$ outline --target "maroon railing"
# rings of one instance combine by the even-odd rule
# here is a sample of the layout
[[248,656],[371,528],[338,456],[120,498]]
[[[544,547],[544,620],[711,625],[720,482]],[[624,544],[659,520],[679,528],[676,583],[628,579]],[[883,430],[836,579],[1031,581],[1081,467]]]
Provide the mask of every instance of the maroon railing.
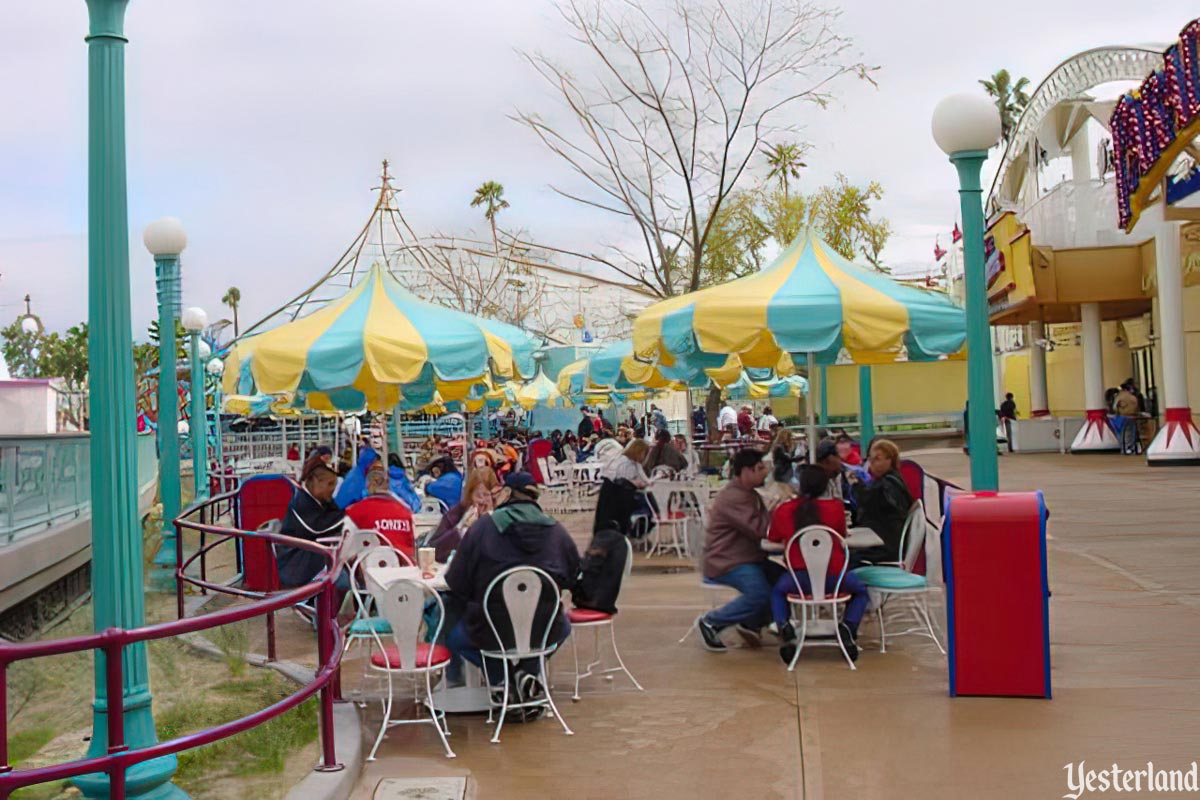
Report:
[[[178,597],[182,598],[183,582],[202,584],[212,590],[257,597],[251,604],[193,618],[181,618],[175,621],[133,629],[112,628],[86,636],[30,643],[0,643],[0,719],[7,720],[7,666],[19,661],[98,649],[105,654],[105,682],[107,689],[107,754],[38,768],[15,771],[8,761],[8,725],[0,736],[0,800],[8,798],[14,790],[41,783],[70,779],[89,774],[108,773],[112,799],[125,800],[125,770],[141,763],[204,745],[241,733],[280,715],[320,692],[320,733],[322,762],[318,769],[332,772],[343,768],[335,757],[333,712],[342,648],[342,633],[335,623],[334,552],[319,544],[279,535],[256,533],[191,521],[190,516],[210,516],[211,510],[231,500],[231,495],[221,495],[189,509],[175,523],[180,535],[176,552],[183,553],[182,530],[195,530],[220,536],[216,543],[252,537],[320,553],[330,566],[318,579],[302,587],[265,596],[186,577],[181,554],[177,559]],[[317,626],[318,668],[312,681],[281,701],[240,719],[144,748],[129,749],[125,741],[122,652],[129,645],[207,630],[261,616],[273,619],[274,612],[317,597]]]

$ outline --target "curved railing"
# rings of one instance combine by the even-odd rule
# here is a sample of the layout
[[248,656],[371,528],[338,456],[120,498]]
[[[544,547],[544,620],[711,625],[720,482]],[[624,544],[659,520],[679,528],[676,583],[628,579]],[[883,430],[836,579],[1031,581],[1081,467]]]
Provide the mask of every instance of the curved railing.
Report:
[[[86,636],[31,643],[0,643],[0,719],[7,719],[7,668],[14,662],[97,649],[105,654],[105,681],[107,688],[107,754],[38,768],[15,770],[8,764],[8,728],[0,736],[0,798],[8,798],[14,790],[41,783],[72,779],[86,774],[108,773],[111,798],[122,800],[126,797],[125,776],[128,769],[141,763],[219,741],[257,726],[284,713],[320,692],[321,770],[334,771],[343,768],[336,762],[333,727],[333,704],[337,691],[343,637],[335,621],[334,552],[319,544],[280,535],[245,531],[191,520],[190,516],[209,516],[210,510],[230,501],[231,495],[222,495],[189,508],[175,523],[177,531],[192,530],[219,537],[218,542],[252,538],[320,553],[330,567],[314,582],[291,590],[267,595],[246,592],[229,586],[202,581],[207,589],[243,595],[259,595],[252,604],[191,618],[178,620],[134,629],[113,628]],[[318,667],[312,681],[287,697],[255,713],[209,729],[137,749],[129,749],[125,741],[123,703],[123,649],[131,645],[202,631],[263,616],[271,618],[275,612],[317,597],[317,631]],[[183,575],[183,565],[189,561],[177,560],[177,583],[181,599],[183,583],[202,583]]]

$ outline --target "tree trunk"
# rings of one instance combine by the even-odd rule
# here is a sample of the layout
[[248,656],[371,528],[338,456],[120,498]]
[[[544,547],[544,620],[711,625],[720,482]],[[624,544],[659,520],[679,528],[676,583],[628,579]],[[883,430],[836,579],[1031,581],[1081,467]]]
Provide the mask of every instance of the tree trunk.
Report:
[[235,340],[239,335],[240,331],[239,331],[238,308],[237,304],[232,305],[233,317],[233,323],[235,334]]
[[705,402],[706,426],[707,433],[706,438],[706,442],[714,442],[719,441],[719,431],[717,431],[717,421],[721,405],[721,389],[713,384],[709,389]]

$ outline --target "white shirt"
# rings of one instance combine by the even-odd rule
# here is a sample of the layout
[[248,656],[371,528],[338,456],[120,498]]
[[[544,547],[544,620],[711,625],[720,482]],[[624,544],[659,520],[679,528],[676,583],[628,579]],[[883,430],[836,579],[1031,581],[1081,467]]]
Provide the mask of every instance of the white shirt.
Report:
[[780,424],[778,420],[773,414],[764,414],[758,421],[757,429],[760,431],[769,431],[772,426]]
[[606,438],[597,442],[592,453],[601,465],[602,472],[606,474],[610,463],[622,453],[624,446],[614,438]]
[[723,431],[730,426],[736,428],[737,424],[737,412],[731,406],[727,405],[720,410],[717,421],[717,425],[718,429]]
[[644,486],[650,482],[642,464],[633,461],[622,453],[602,468],[602,474],[611,480],[624,479],[629,481],[636,486]]

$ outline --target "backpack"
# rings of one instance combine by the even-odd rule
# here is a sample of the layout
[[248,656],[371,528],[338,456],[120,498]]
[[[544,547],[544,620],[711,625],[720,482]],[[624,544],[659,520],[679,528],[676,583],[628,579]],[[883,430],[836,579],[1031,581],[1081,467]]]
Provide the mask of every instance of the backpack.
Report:
[[578,608],[586,608],[612,614],[617,613],[616,602],[621,587],[628,554],[624,536],[617,527],[607,526],[595,532],[582,557],[580,578],[572,590],[573,603]]

